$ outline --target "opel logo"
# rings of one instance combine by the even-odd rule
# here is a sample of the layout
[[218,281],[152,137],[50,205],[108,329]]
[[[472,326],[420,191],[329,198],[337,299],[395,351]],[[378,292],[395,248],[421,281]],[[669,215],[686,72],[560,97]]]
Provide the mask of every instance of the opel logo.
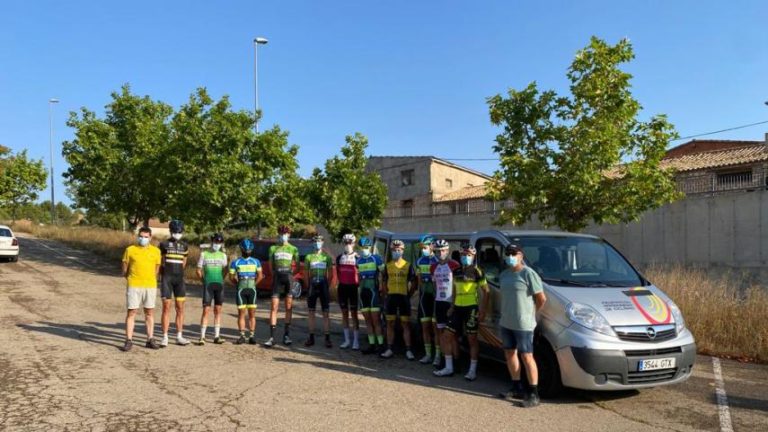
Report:
[[650,340],[654,340],[656,336],[656,330],[652,327],[648,327],[646,330],[646,332]]

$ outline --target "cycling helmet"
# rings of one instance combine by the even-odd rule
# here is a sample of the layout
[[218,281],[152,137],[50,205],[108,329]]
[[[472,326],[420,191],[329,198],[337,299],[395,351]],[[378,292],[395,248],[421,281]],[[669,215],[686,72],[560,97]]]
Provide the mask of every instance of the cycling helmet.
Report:
[[468,243],[465,243],[461,245],[461,250],[462,254],[475,255],[476,255],[476,250],[472,245]]
[[405,245],[403,241],[399,240],[393,240],[391,243],[391,249],[404,249],[405,247]]
[[224,238],[222,234],[218,233],[215,233],[211,236],[212,242],[218,243],[222,243],[224,242]]
[[431,235],[427,234],[426,234],[422,236],[421,236],[419,241],[422,246],[430,246],[434,243],[434,239]]
[[517,245],[512,244],[508,244],[505,248],[505,255],[515,255],[522,251],[522,249]]
[[278,228],[278,233],[281,234],[289,234],[291,233],[291,229],[289,226],[285,225],[280,225]]
[[169,229],[170,233],[182,233],[184,230],[184,224],[182,221],[178,220],[171,220],[169,224]]
[[449,246],[447,241],[443,239],[439,239],[434,242],[434,248],[437,250],[445,250],[449,249]]
[[342,243],[347,244],[354,244],[356,240],[356,239],[355,235],[350,233],[351,234],[345,234],[342,239]]
[[245,253],[251,253],[254,249],[254,244],[252,240],[248,239],[244,239],[240,242],[239,246],[242,252]]
[[314,236],[313,236],[312,240],[315,242],[323,242],[324,240],[323,236],[318,234]]
[[371,247],[372,245],[372,241],[367,237],[361,237],[359,240],[358,245],[361,247]]

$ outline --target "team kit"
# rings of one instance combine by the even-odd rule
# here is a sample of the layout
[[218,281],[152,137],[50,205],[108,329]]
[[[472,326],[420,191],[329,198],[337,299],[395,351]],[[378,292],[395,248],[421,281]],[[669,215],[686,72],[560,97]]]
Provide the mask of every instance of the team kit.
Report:
[[[332,271],[337,281],[337,297],[342,316],[343,340],[339,347],[387,359],[393,357],[398,321],[407,360],[416,360],[411,332],[411,297],[418,295],[417,317],[421,331],[424,355],[417,361],[434,366],[433,376],[438,377],[454,376],[454,360],[459,354],[459,338],[465,337],[469,347],[470,363],[464,378],[469,381],[476,380],[479,351],[478,325],[485,320],[490,304],[489,290],[485,275],[475,262],[476,250],[471,244],[461,244],[459,261],[450,258],[448,241],[425,235],[419,239],[419,258],[411,263],[404,258],[405,243],[397,239],[390,242],[390,260],[375,253],[371,238],[347,234],[342,237],[343,252],[334,258],[325,252],[323,236],[313,236],[313,251],[305,255],[302,267],[298,248],[290,243],[291,228],[284,225],[278,228],[278,240],[269,248],[268,257],[273,276],[269,320],[269,338],[261,344],[269,349],[274,346],[280,300],[286,302],[282,343],[291,346],[292,302],[297,293],[297,272],[303,271],[307,289],[308,336],[304,343],[307,347],[315,345],[315,320],[318,301],[322,312],[324,347],[331,348],[329,308]],[[202,282],[202,311],[199,340],[191,341],[183,336],[185,288],[184,275],[189,247],[183,236],[184,224],[174,219],[168,226],[172,236],[157,247],[150,244],[151,230],[145,227],[140,229],[137,244],[127,247],[123,257],[123,272],[127,280],[127,307],[125,352],[131,350],[135,314],[144,308],[147,326],[147,348],[156,349],[168,347],[171,309],[175,304],[176,345],[207,344],[209,316],[213,308],[213,344],[227,343],[220,331],[225,282],[229,280],[236,289],[235,300],[238,312],[238,336],[234,344],[258,344],[255,336],[258,283],[263,279],[262,264],[254,255],[255,242],[246,238],[239,243],[239,257],[230,260],[224,249],[224,237],[218,233],[211,236],[210,248],[202,251],[196,266],[196,275]],[[505,350],[520,350],[521,355],[532,354],[532,330],[503,335]],[[499,395],[508,399],[525,397],[524,406],[538,406],[536,386],[523,396],[519,375],[509,366],[514,388]],[[152,315],[155,304],[158,272],[162,305],[161,327],[163,334],[159,343],[154,339]],[[359,314],[365,319],[367,346],[361,347]],[[515,255],[521,250],[509,250],[507,264],[518,264]]]

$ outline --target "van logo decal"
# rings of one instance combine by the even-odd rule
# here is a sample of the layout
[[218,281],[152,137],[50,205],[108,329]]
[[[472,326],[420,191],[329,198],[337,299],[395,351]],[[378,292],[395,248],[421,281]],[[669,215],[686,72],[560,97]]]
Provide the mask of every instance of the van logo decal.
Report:
[[[668,324],[671,320],[671,314],[668,305],[660,298],[652,292],[650,295],[630,296],[632,302],[650,324]],[[639,290],[642,291],[649,291],[640,287],[631,289],[634,291]]]

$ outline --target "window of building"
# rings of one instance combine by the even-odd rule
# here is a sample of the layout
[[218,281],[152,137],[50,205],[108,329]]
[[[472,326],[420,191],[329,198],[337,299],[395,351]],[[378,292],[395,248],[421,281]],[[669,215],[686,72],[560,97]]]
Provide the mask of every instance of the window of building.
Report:
[[413,169],[409,169],[411,170],[405,170],[401,171],[401,185],[404,186],[410,186],[414,184],[414,177],[415,173]]
[[717,173],[717,185],[727,187],[730,186],[735,186],[752,183],[752,170],[745,171],[731,172],[725,172]]
[[445,178],[445,186],[447,189],[451,189],[453,187],[453,183],[452,179]]
[[414,203],[412,199],[407,199],[409,200],[404,200],[401,202],[402,216],[405,217],[412,217],[413,213]]

